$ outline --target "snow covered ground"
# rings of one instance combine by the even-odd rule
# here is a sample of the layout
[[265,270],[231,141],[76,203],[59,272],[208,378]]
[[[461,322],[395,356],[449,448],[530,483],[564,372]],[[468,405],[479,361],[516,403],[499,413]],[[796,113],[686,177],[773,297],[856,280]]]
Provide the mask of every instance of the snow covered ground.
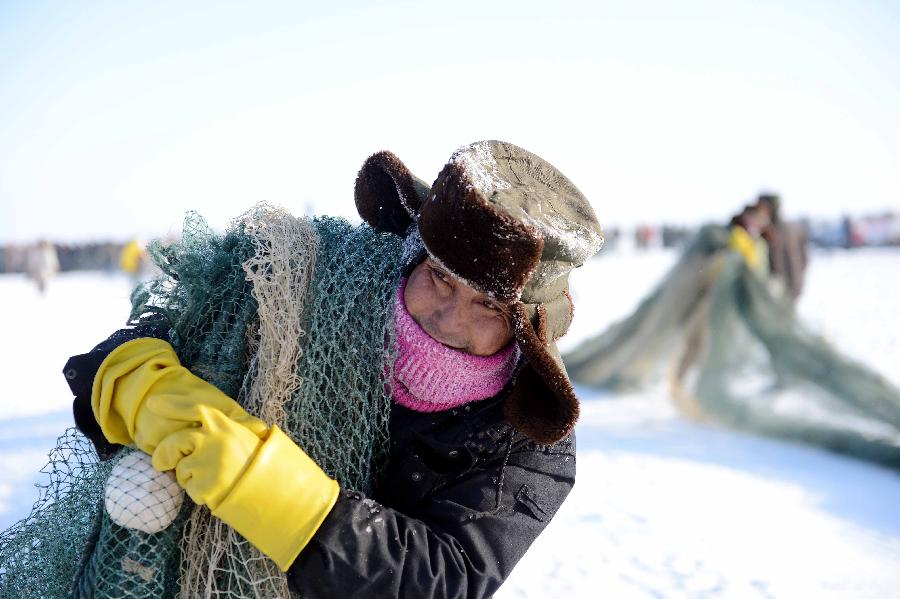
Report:
[[[900,596],[900,477],[897,472],[797,444],[759,438],[687,422],[672,411],[663,386],[636,395],[615,397],[582,389],[583,410],[578,429],[578,480],[570,498],[497,595],[498,599],[553,597],[584,598],[728,597],[789,598],[883,598]],[[900,340],[898,336],[900,251],[868,250],[856,252],[815,253],[810,267],[807,291],[798,309],[805,321],[848,353],[869,364],[900,386]],[[641,254],[613,254],[592,261],[573,275],[577,319],[567,347],[627,314],[678,256],[670,252],[654,251]]]
[[[896,472],[800,445],[758,438],[686,422],[673,412],[662,387],[634,395],[616,397],[583,390],[583,415],[578,427],[578,483],[568,501],[501,590],[498,599],[677,597],[883,598],[900,596],[900,477]],[[37,495],[32,486],[58,433],[71,424],[70,395],[60,372],[67,356],[86,350],[123,322],[128,310],[129,281],[115,275],[68,273],[51,282],[45,298],[20,276],[0,275],[0,313],[4,343],[0,343],[0,367],[5,386],[0,405],[0,530],[26,514]],[[900,384],[900,345],[896,325],[900,309],[900,252],[882,250],[814,254],[806,293],[799,308],[802,318],[842,348]],[[660,250],[641,253],[619,252],[597,259],[575,272],[576,321],[564,349],[627,314],[673,262],[676,254]]]

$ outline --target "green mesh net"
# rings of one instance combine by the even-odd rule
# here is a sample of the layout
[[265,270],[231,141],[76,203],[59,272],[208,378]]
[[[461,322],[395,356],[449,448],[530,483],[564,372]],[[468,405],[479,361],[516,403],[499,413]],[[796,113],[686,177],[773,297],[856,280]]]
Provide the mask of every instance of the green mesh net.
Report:
[[39,496],[29,516],[0,533],[0,598],[62,598],[71,596],[76,575],[82,570],[84,555],[93,547],[100,524],[105,481],[113,465],[109,463],[100,463],[90,442],[74,429],[70,429],[59,438],[56,447],[49,453],[49,462],[42,471],[49,477],[39,485]]
[[104,509],[96,513],[92,535],[82,556],[82,564],[73,580],[74,586],[70,596],[79,599],[166,597],[174,596],[178,589],[180,553],[179,541],[184,522],[190,510],[184,504],[185,493],[178,487],[173,474],[156,472],[145,454],[131,450],[120,452],[112,462],[113,467],[105,479]]
[[807,330],[794,314],[791,300],[773,291],[766,280],[747,267],[739,254],[726,250],[728,228],[706,226],[659,285],[639,305],[633,314],[563,357],[570,375],[577,383],[602,388],[624,389],[638,387],[667,374],[674,402],[688,417],[720,423],[734,428],[797,440],[900,468],[900,391],[883,377],[837,351],[827,341]]
[[[162,312],[170,321],[172,342],[186,367],[232,396],[250,412],[283,429],[344,487],[370,492],[387,457],[391,374],[385,368],[394,354],[391,308],[399,277],[400,239],[337,219],[297,219],[283,211],[261,205],[235,220],[224,235],[216,235],[197,215],[188,215],[182,240],[172,244],[153,243],[149,251],[165,276],[135,291],[131,321]],[[74,429],[62,437],[48,467],[51,476],[30,516],[1,534],[0,539],[0,597],[128,598],[161,597],[269,598],[290,596],[284,576],[271,561],[202,507],[191,504],[169,473],[156,473],[141,452],[125,451],[101,464],[89,443]]]

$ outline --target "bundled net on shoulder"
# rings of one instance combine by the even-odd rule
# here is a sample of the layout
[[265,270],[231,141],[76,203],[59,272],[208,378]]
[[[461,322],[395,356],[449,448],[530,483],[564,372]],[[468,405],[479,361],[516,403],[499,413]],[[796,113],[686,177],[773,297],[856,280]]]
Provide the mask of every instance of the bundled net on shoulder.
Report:
[[[369,493],[387,456],[391,376],[384,366],[392,364],[395,344],[390,316],[394,292],[399,279],[400,239],[337,219],[298,219],[281,210],[262,205],[235,220],[224,235],[214,234],[199,216],[189,215],[181,241],[168,245],[156,243],[149,249],[165,276],[135,291],[130,324],[167,320],[171,341],[184,365],[237,400],[249,412],[279,426],[343,487]],[[169,473],[156,473],[141,452],[126,450],[101,463],[90,443],[73,428],[61,437],[47,468],[50,478],[29,516],[0,534],[0,596],[24,598],[176,598],[256,599],[291,596],[283,573],[246,540],[184,496]]]
[[577,383],[602,388],[623,389],[639,387],[667,373],[674,402],[688,416],[748,431],[793,439],[900,468],[900,391],[880,375],[837,351],[825,340],[809,331],[795,316],[789,299],[773,292],[767,281],[747,266],[739,254],[727,250],[728,228],[707,226],[701,232],[662,281],[639,305],[633,314],[563,357],[570,375]]

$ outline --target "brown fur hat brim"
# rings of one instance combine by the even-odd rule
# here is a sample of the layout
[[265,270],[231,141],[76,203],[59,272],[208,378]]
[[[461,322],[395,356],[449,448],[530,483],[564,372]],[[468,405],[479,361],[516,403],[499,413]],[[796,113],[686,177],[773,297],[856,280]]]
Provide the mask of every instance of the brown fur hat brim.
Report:
[[431,189],[431,197],[419,209],[418,229],[428,253],[473,287],[501,301],[512,302],[517,300],[539,261],[543,250],[543,239],[537,231],[489,203],[468,179],[465,171],[458,163],[450,162],[442,170]]

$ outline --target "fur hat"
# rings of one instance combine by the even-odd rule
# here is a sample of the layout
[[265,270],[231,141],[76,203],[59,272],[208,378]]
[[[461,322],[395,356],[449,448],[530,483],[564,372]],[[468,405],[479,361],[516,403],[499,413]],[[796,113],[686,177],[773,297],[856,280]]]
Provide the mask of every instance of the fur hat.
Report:
[[483,141],[464,146],[455,152],[430,187],[411,173],[392,152],[378,152],[365,161],[355,183],[355,200],[360,216],[374,228],[407,237],[405,267],[412,268],[428,255],[472,287],[512,306],[516,340],[525,359],[516,373],[503,409],[512,425],[538,443],[551,444],[569,435],[578,417],[578,402],[554,342],[568,331],[574,310],[568,291],[568,273],[599,250],[603,242],[602,231],[591,206],[581,192],[551,164],[522,148],[500,141]]

